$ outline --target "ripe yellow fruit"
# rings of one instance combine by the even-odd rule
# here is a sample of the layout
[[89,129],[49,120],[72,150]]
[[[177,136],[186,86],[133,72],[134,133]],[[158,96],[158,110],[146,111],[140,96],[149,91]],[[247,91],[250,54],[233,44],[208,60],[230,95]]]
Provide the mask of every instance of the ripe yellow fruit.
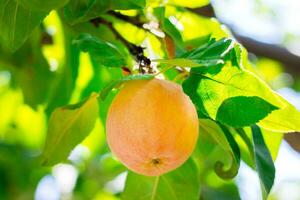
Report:
[[149,176],[157,176],[170,171],[178,167],[186,161],[193,151],[197,141],[198,135],[198,118],[196,110],[193,104],[187,95],[185,95],[180,85],[165,80],[153,79],[151,80],[135,80],[125,83],[123,87],[113,101],[110,107],[107,118],[106,127],[108,144],[113,153],[121,162],[134,172]]

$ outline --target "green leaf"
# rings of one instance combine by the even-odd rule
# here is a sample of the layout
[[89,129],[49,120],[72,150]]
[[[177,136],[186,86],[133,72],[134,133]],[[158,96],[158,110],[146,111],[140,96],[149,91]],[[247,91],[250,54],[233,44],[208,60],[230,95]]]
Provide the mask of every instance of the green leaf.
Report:
[[216,41],[215,40],[215,39],[210,40],[208,43],[197,48],[189,52],[188,52],[181,56],[182,58],[186,58],[196,60],[208,60],[224,59],[226,55],[228,55],[235,46],[235,43],[230,39],[223,39]]
[[158,21],[162,22],[165,18],[165,10],[166,10],[164,6],[160,6],[162,7],[157,7],[153,8],[153,13],[156,17]]
[[228,129],[224,126],[223,125],[219,125],[215,122],[209,119],[199,119],[199,132],[204,135],[210,135],[213,140],[223,149],[231,160],[231,163],[229,169],[224,169],[225,164],[221,161],[217,161],[215,164],[215,171],[218,176],[224,179],[230,179],[234,177],[238,172],[239,167],[240,163],[240,151],[238,146]]
[[169,66],[192,67],[190,68],[197,67],[209,67],[213,66],[222,65],[229,59],[233,64],[233,66],[239,67],[240,57],[239,51],[240,49],[238,45],[234,43],[231,39],[223,39],[218,41],[212,40],[191,51],[185,53],[178,58],[172,59],[161,59],[153,60],[161,63],[166,64]]
[[199,200],[200,190],[200,180],[198,176],[198,171],[196,166],[193,160],[189,159],[187,162],[177,169],[171,172],[161,176],[157,177],[150,177],[134,174],[136,173],[130,172],[128,173],[124,191],[122,195],[122,200],[163,200],[167,199],[186,200]]
[[265,191],[267,196],[268,195],[273,185],[275,177],[275,167],[270,153],[265,143],[263,138],[262,133],[259,127],[255,125],[251,127],[252,131],[254,147],[255,154],[256,168],[258,172],[260,180],[261,180],[263,187],[264,193]]
[[242,96],[235,96],[237,97],[232,97],[225,100],[223,102],[219,108],[217,113],[216,120],[226,125],[238,128],[239,127],[243,127],[252,125],[256,123],[260,120],[264,118],[270,113],[274,110],[279,109],[266,101],[258,97],[254,96],[250,97]]
[[98,94],[94,93],[86,100],[80,103],[74,105],[70,105],[58,108],[53,112],[49,120],[48,130],[47,135],[46,142],[42,156],[42,165],[52,165],[66,160],[72,149],[84,139],[90,132],[93,128],[96,120],[98,116],[98,99],[97,101]]
[[234,42],[230,39],[222,39],[218,41],[212,40],[211,40],[207,46],[202,46],[191,51],[184,55],[183,56],[183,57],[188,58],[196,59],[200,59],[207,58],[205,59],[211,58],[215,58],[224,57],[233,47]]
[[232,65],[233,66],[237,67],[241,67],[242,59],[242,47],[237,43],[235,43],[233,48],[229,51],[230,52],[226,54],[224,59],[226,60],[230,60]]
[[245,130],[244,128],[237,128],[235,129],[234,129],[237,134],[235,134],[235,139],[237,142],[239,146],[241,153],[241,157],[244,162],[249,166],[254,169],[255,168],[254,165],[255,160],[254,155],[254,149],[250,130],[249,135]]
[[134,7],[130,4],[135,4],[135,5],[139,7],[137,8],[144,8],[146,5],[146,0],[128,0],[128,4],[129,6],[125,9],[132,9],[134,8],[129,8],[130,6]]
[[179,31],[175,26],[175,25],[172,24],[168,18],[164,18],[162,24],[162,28],[164,32],[170,36],[171,36],[171,37],[177,44],[182,45],[183,43],[182,37],[180,32]]
[[153,75],[145,74],[138,74],[136,75],[131,75],[120,78],[122,79],[115,80],[110,83],[105,87],[103,89],[100,93],[100,96],[101,100],[105,100],[105,99],[109,93],[112,89],[119,86],[125,82],[133,80],[149,80],[154,78],[154,76]]
[[275,161],[277,157],[280,147],[281,144],[283,139],[284,134],[279,132],[274,132],[261,128],[262,134],[267,147],[270,152],[271,155],[273,160]]
[[176,43],[177,44],[181,46],[183,45],[183,42],[182,37],[180,32],[177,28],[169,19],[165,17],[165,7],[157,7],[153,9],[154,14],[157,18],[159,21],[161,25],[161,30],[162,28],[163,32],[170,36]]
[[[235,135],[235,138],[240,148],[243,161],[249,166],[254,169],[255,169],[255,162],[254,149],[251,128],[249,127],[245,127],[247,128],[241,128],[235,129],[238,134]],[[267,147],[269,150],[273,160],[275,161],[283,138],[284,133],[273,132],[263,129],[261,129],[263,137]]]
[[289,132],[300,132],[300,113],[294,106],[289,103],[282,97],[278,95],[277,95],[281,100],[281,101],[285,103],[285,107],[279,110],[274,111],[269,115],[258,123],[259,126],[271,131],[278,132],[288,133]]
[[146,5],[146,1],[144,0],[71,0],[67,5],[64,10],[65,18],[72,24],[88,21],[89,20],[97,17],[106,12],[110,10],[121,10],[140,9],[144,8]]
[[216,142],[224,151],[229,152],[230,155],[233,155],[230,153],[231,149],[231,148],[227,140],[227,139],[219,125],[217,123],[210,119],[199,119],[199,128],[201,129],[198,131],[202,134],[207,134],[211,136]]
[[[186,94],[189,95],[199,112],[215,120],[217,119],[218,110],[224,101],[229,98],[240,96],[251,97],[256,96],[277,107],[280,108],[284,107],[283,103],[273,91],[264,83],[253,74],[245,70],[239,69],[228,64],[224,66],[219,66],[208,68],[193,68],[190,72],[189,78],[185,80],[183,84],[183,88]],[[234,119],[242,118],[245,116],[235,116]],[[244,123],[241,121],[235,123],[239,124]],[[270,112],[270,109],[266,110]],[[248,108],[244,108],[245,110]]]
[[210,185],[201,185],[201,198],[205,200],[219,200],[217,199],[226,200],[241,200],[241,198],[239,192],[238,185],[233,182],[229,182],[229,181],[225,183],[223,183],[223,182],[219,184],[218,183],[214,183],[214,185],[208,184]]
[[117,47],[110,43],[101,40],[88,34],[82,34],[77,39],[73,41],[73,44],[77,45],[82,51],[87,52],[98,62],[106,66],[111,67],[119,67],[125,65],[126,65],[126,56],[125,56],[119,51]]
[[233,158],[232,161],[231,165],[229,169],[225,169],[225,164],[220,161],[216,162],[215,167],[215,171],[219,177],[223,178],[224,179],[230,179],[234,178],[237,174],[239,169],[240,163],[240,159],[241,155],[239,147],[237,143],[232,135],[228,129],[228,128],[223,125],[219,124],[224,134],[225,135],[231,149],[232,157]]
[[211,34],[207,34],[207,35],[202,36],[192,39],[185,41],[184,40],[184,44],[187,48],[188,49],[194,49],[199,47],[202,46],[206,45],[211,39]]
[[22,4],[24,7],[35,10],[36,11],[44,11],[48,12],[54,9],[60,8],[70,1],[71,0],[53,0],[49,1],[39,0],[19,0],[20,4]]
[[1,43],[11,51],[15,51],[24,43],[35,27],[37,27],[48,13],[43,11],[34,11],[31,9],[25,7],[20,4],[19,0],[0,0],[0,6],[1,4],[0,13],[0,35]]

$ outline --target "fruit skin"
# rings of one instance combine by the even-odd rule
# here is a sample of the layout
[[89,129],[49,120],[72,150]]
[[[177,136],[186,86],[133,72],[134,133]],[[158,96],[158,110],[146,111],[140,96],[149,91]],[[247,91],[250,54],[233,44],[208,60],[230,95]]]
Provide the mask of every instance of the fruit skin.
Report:
[[198,135],[198,116],[195,108],[188,96],[184,94],[180,85],[165,80],[153,79],[151,80],[135,80],[127,82],[117,95],[110,106],[107,118],[106,125],[107,138],[108,144],[114,155],[125,165],[134,172],[149,176],[157,176],[170,171],[178,167],[186,161],[193,151],[197,141]]

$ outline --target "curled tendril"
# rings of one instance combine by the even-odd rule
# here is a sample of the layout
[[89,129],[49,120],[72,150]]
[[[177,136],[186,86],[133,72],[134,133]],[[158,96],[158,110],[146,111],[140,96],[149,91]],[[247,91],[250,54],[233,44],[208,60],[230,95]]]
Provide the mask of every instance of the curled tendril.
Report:
[[226,180],[234,178],[237,175],[239,167],[239,163],[238,163],[233,160],[230,167],[227,169],[225,169],[225,164],[223,162],[219,161],[216,162],[214,166],[214,169],[217,175],[221,178]]
[[238,145],[234,138],[227,127],[221,124],[219,124],[219,125],[227,139],[229,146],[230,144],[231,149],[227,151],[226,151],[229,155],[230,156],[232,161],[230,166],[229,169],[225,169],[225,165],[223,162],[219,161],[216,162],[214,168],[215,171],[218,176],[223,179],[231,179],[235,177],[237,175],[240,164],[240,150]]

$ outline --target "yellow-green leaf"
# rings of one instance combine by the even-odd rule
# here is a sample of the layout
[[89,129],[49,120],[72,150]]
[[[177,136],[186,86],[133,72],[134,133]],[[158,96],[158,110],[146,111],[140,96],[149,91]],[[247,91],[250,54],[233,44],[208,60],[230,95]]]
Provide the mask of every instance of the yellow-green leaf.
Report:
[[[183,88],[186,94],[190,96],[198,111],[199,111],[213,119],[216,120],[219,108],[226,99],[239,96],[250,97],[257,96],[272,105],[281,109],[285,107],[284,103],[267,85],[251,72],[227,64],[224,66],[218,67],[218,66],[207,69],[199,68],[194,68],[191,70],[189,78],[183,83]],[[249,118],[248,122],[239,123],[248,125],[254,123],[263,118],[258,119],[253,119]],[[249,115],[250,113],[245,106],[239,106],[239,108],[243,110],[244,115]],[[240,118],[236,117],[234,118],[238,119]]]
[[42,156],[42,165],[52,165],[66,160],[69,154],[74,147],[78,144],[83,141],[86,136],[90,133],[94,126],[96,120],[98,116],[98,99],[97,101],[98,94],[94,93],[86,100],[78,104],[65,106],[57,109],[53,112],[49,120],[48,130],[47,135],[46,142]]
[[283,102],[287,105],[285,107],[279,110],[274,111],[269,115],[257,124],[265,129],[276,132],[282,132],[286,133],[291,132],[300,131],[300,112],[293,106],[285,100],[285,99],[278,95],[282,102]]
[[124,191],[122,194],[122,200],[186,200],[198,200],[200,191],[200,180],[198,176],[198,170],[193,160],[191,158],[181,166],[175,170],[163,175],[156,177],[149,177],[136,174],[132,172],[129,172],[127,178]]
[[41,23],[43,19],[48,13],[44,11],[35,11],[30,8],[27,8],[20,4],[19,0],[0,0],[0,6],[1,4],[0,13],[0,34],[1,44],[8,48],[9,50],[14,51],[18,49],[26,40],[36,26],[37,26]]

